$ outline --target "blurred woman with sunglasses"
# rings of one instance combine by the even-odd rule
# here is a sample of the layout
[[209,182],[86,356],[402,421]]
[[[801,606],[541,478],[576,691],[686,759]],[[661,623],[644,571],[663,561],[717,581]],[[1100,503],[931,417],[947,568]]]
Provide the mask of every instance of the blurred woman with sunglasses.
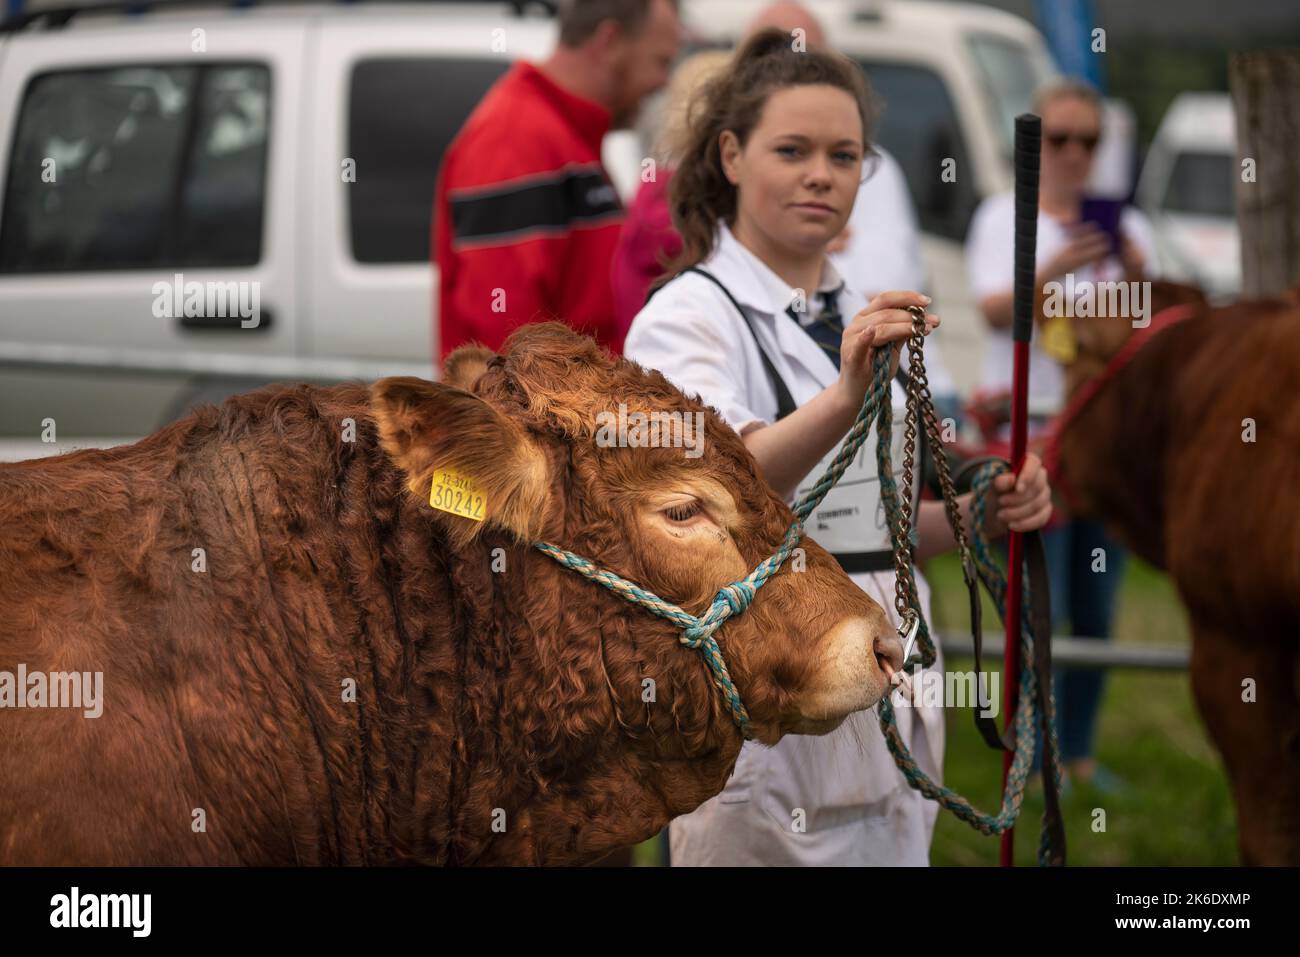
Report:
[[[1040,89],[1033,108],[1042,118],[1043,137],[1040,182],[1036,287],[1072,274],[1076,290],[1085,282],[1145,279],[1155,256],[1152,230],[1145,216],[1134,207],[1124,206],[1118,220],[1118,244],[1100,225],[1085,218],[1085,193],[1102,127],[1102,102],[1095,89],[1080,81],[1060,78]],[[983,387],[1009,389],[1012,373],[1012,308],[1014,196],[1009,192],[987,198],[975,212],[965,246],[971,290],[989,327],[990,339],[984,360]],[[1049,328],[1037,330],[1031,348],[1030,383],[1031,416],[1043,420],[1059,410],[1065,396],[1062,364],[1071,360],[1066,327],[1047,322]]]
[[[1085,194],[1102,128],[1102,102],[1094,88],[1074,79],[1057,79],[1040,89],[1033,108],[1043,121],[1038,228],[1036,289],[1057,281],[1065,291],[1081,292],[1096,282],[1137,282],[1146,278],[1156,257],[1152,230],[1145,216],[1134,207],[1089,199]],[[1124,552],[1094,520],[1073,518],[1050,525],[1043,537],[1050,569],[1054,630],[1092,638],[1109,638],[1115,597],[1124,572]],[[976,211],[967,239],[966,254],[971,288],[989,328],[980,395],[989,403],[1010,390],[1013,368],[1012,309],[1014,198],[1010,192],[988,198]],[[1105,672],[1100,669],[1060,672],[1055,685],[1062,755],[1073,777],[1109,791],[1122,791],[1125,786],[1092,758],[1093,735]],[[1074,358],[1073,319],[1060,315],[1041,318],[1030,347],[1029,409],[1031,446],[1065,401],[1065,368]]]

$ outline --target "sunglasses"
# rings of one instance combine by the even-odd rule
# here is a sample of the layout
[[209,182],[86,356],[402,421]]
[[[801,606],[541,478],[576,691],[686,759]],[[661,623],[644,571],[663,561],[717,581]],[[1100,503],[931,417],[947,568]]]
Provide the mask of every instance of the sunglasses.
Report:
[[1085,134],[1057,131],[1043,132],[1043,140],[1049,144],[1053,149],[1061,150],[1072,140],[1082,147],[1085,152],[1091,153],[1096,147],[1099,141],[1099,134]]

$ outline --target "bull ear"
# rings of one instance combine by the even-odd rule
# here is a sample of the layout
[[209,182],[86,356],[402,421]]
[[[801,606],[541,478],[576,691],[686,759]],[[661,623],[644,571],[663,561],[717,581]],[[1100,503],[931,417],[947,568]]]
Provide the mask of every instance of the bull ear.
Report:
[[488,363],[496,354],[482,345],[468,344],[457,348],[448,355],[444,363],[442,381],[449,385],[471,392],[481,375],[486,371]]
[[405,473],[407,487],[428,506],[435,473],[449,471],[465,481],[471,494],[482,497],[483,521],[444,512],[456,547],[468,545],[487,523],[507,530],[524,542],[539,540],[550,486],[548,462],[541,446],[527,435],[524,429],[486,401],[459,388],[412,377],[391,377],[378,380],[371,388],[371,402],[382,447],[393,462]]

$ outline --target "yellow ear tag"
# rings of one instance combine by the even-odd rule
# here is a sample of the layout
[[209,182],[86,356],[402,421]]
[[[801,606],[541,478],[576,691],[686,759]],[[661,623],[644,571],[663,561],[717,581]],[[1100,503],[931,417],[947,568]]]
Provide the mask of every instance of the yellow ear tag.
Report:
[[1064,366],[1073,362],[1077,356],[1077,344],[1073,331],[1070,318],[1065,315],[1048,318],[1043,324],[1040,333],[1040,348],[1048,355]]
[[433,476],[429,503],[434,508],[476,521],[483,521],[485,517],[485,497],[475,485],[472,479],[449,469],[437,469]]

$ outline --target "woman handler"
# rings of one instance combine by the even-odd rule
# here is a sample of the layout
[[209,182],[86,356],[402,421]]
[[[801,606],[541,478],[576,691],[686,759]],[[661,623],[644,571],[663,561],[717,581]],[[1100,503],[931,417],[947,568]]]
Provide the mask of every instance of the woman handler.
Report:
[[[868,303],[827,259],[827,246],[846,224],[870,153],[868,92],[862,70],[840,54],[817,48],[803,52],[786,33],[768,29],[747,40],[728,69],[704,86],[691,111],[687,145],[671,185],[670,203],[684,246],[666,281],[632,322],[625,355],[664,374],[687,393],[697,393],[739,432],[774,490],[793,501],[818,479],[851,426],[868,390],[875,349],[900,343],[911,333],[910,307],[930,301],[915,292],[886,292]],[[824,737],[787,736],[773,748],[746,742],[724,792],[670,825],[673,864],[926,864],[937,807],[909,788],[888,754],[874,712],[861,712]],[[837,557],[856,582],[892,615],[894,583],[889,539],[876,481],[874,429],[851,467],[805,524],[809,534]],[[999,476],[988,518],[989,537],[1041,527],[1050,515],[1049,489],[1039,461],[1031,456],[1018,476]],[[936,780],[941,778],[944,716],[935,707],[898,707],[899,728],[921,767]],[[916,514],[920,558],[955,547],[939,503],[925,503]],[[901,463],[903,390],[894,382],[894,463]],[[928,617],[928,587],[917,573],[918,594]],[[940,321],[927,315],[927,332]],[[968,496],[961,503],[969,523]]]

